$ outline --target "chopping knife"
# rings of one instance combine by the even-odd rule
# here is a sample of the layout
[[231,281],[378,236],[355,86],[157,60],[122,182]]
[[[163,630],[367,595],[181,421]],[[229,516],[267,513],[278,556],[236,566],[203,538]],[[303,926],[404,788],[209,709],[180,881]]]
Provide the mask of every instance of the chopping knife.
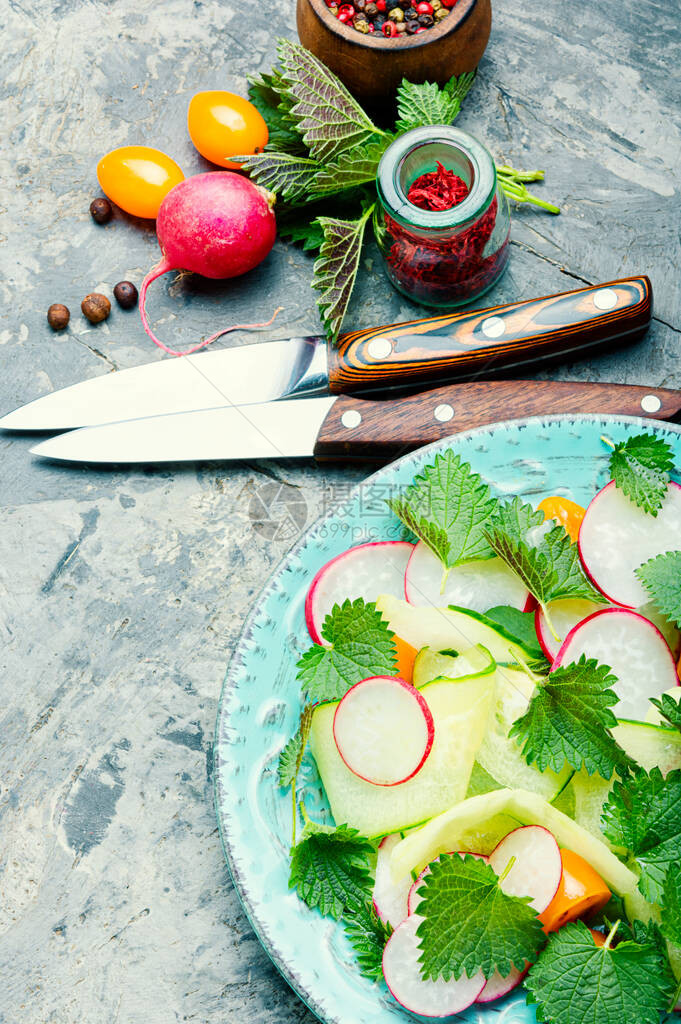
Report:
[[496,380],[453,384],[413,395],[376,400],[348,395],[277,401],[245,406],[230,406],[83,428],[52,437],[31,450],[37,455],[56,460],[95,463],[149,463],[206,460],[244,460],[313,456],[318,460],[344,460],[387,461],[407,451],[464,430],[519,417],[586,413],[648,416],[659,420],[681,418],[681,391],[602,383]]
[[640,276],[542,298],[480,310],[436,315],[422,320],[362,330],[343,335],[334,349],[319,337],[304,337],[244,346],[148,364],[91,379],[43,397],[0,419],[0,428],[27,431],[63,430],[81,426],[202,410],[224,405],[238,405],[331,394],[375,393],[387,389],[416,389],[443,381],[477,378],[531,363],[544,363],[634,341],[645,333],[652,315],[652,287],[648,277]]

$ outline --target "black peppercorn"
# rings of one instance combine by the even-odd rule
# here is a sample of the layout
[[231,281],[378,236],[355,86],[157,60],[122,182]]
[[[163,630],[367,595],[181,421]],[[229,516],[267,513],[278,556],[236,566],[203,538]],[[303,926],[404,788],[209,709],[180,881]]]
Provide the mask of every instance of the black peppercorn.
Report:
[[113,217],[113,209],[109,200],[103,197],[98,197],[92,201],[89,208],[91,216],[96,223],[101,224],[107,223]]
[[379,12],[373,22],[376,31],[381,31],[384,25],[388,19],[384,13]]
[[415,34],[419,27],[420,27],[417,19],[411,19],[406,22],[407,34]]
[[398,7],[399,7],[399,0],[386,0],[386,8],[388,12]]
[[378,12],[378,8],[374,2],[367,2],[365,9],[366,15],[372,20]]
[[418,15],[416,9],[412,6],[411,6],[405,10],[405,19],[408,21],[416,19]]
[[420,25],[425,28],[433,27],[432,26],[434,23],[434,17],[430,14],[423,14],[418,16],[418,21]]
[[133,283],[129,281],[121,281],[115,285],[113,292],[119,306],[124,309],[131,309],[137,304],[138,298],[138,293],[137,289]]

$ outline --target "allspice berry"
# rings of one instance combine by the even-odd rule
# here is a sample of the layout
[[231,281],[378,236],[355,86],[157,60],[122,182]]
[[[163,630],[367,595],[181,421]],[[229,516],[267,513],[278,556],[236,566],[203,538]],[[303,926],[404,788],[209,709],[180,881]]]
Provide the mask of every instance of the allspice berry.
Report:
[[59,331],[66,328],[70,319],[70,312],[67,306],[60,303],[55,303],[49,306],[47,313],[47,320],[50,327],[55,331]]
[[114,286],[113,293],[120,307],[127,310],[132,308],[138,303],[138,291],[135,285],[129,281],[121,281]]
[[91,293],[85,297],[81,304],[81,310],[85,317],[93,324],[97,324],[108,318],[111,310],[111,305],[109,299],[101,293]]
[[89,208],[91,216],[96,223],[100,224],[104,224],[111,220],[113,213],[113,208],[109,200],[103,197],[98,197],[92,201]]

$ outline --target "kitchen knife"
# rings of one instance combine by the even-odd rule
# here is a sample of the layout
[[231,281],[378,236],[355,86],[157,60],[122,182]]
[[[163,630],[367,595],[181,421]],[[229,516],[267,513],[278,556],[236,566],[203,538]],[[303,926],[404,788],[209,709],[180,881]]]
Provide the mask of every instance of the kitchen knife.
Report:
[[356,396],[322,397],[218,408],[84,428],[52,437],[31,449],[34,454],[56,460],[95,463],[148,463],[216,460],[269,459],[312,456],[319,460],[345,460],[386,461],[412,449],[461,431],[504,420],[532,416],[587,413],[648,416],[657,419],[681,419],[681,391],[618,384],[553,381],[499,381],[453,384],[406,397],[387,397],[380,401]]
[[494,372],[532,363],[544,364],[632,341],[644,335],[652,315],[652,286],[647,277],[641,276],[555,295],[476,311],[441,314],[420,320],[358,331],[341,336],[337,348],[328,346],[322,337],[305,337],[237,347],[144,365],[91,379],[42,397],[0,419],[0,428],[15,430],[53,430],[232,405],[241,405],[292,397],[421,388],[428,383],[486,377]]

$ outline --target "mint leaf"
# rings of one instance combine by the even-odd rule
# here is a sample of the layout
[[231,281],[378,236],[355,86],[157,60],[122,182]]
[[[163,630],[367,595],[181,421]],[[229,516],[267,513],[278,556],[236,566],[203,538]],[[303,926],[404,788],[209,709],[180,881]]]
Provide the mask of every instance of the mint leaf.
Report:
[[629,438],[624,442],[616,444],[610,458],[610,472],[617,487],[638,506],[655,517],[661,507],[666,494],[671,472],[674,468],[673,451],[670,445],[662,439],[650,434],[640,434]]
[[401,133],[426,125],[450,125],[461,111],[461,98],[454,87],[441,89],[436,83],[415,84],[404,79],[397,91],[397,102],[398,120],[396,124],[396,130]]
[[388,136],[378,141],[370,141],[343,151],[332,162],[328,163],[318,172],[315,180],[314,191],[316,195],[330,194],[370,182],[374,183],[379,162],[391,140]]
[[638,568],[635,574],[651,596],[653,602],[658,609],[679,628],[681,628],[681,551],[670,551],[650,559]]
[[346,909],[361,907],[366,901],[372,889],[372,880],[369,868],[369,859],[373,851],[372,845],[354,829],[342,825],[334,829],[308,822],[297,845],[292,848],[289,888],[295,888],[300,898],[311,908],[317,907],[323,915],[328,915],[338,920]]
[[324,234],[319,256],[314,265],[313,287],[321,292],[318,304],[327,335],[331,341],[336,342],[352,293],[358,270],[367,221],[373,212],[373,204],[368,207],[358,221],[345,221],[320,215],[318,222]]
[[298,730],[281,751],[278,763],[278,776],[279,786],[283,788],[294,787],[299,773],[311,726],[314,707],[308,704],[301,713]]
[[549,1024],[659,1024],[659,1018],[671,994],[658,950],[651,945],[643,945],[630,941],[621,942],[616,948],[597,947],[588,929],[582,922],[567,925],[551,935],[547,946],[524,980],[529,1002],[537,1004],[537,1018]]
[[365,142],[372,136],[383,135],[337,77],[320,61],[302,46],[287,39],[279,39],[277,50],[286,84],[286,94],[292,102],[291,113],[297,123],[297,129],[313,158],[323,163],[328,163],[344,150]]
[[650,703],[654,705],[665,719],[677,730],[681,733],[681,703],[669,694],[662,694],[661,699],[650,698]]
[[614,845],[625,848],[636,858],[640,871],[639,890],[650,903],[662,903],[665,881],[670,866],[678,865],[681,846],[681,770],[673,770],[664,778],[659,768],[653,768],[649,773],[640,767],[623,780],[615,783],[603,808],[602,817],[603,832]]
[[366,603],[360,598],[352,602],[348,598],[341,606],[335,605],[325,621],[321,633],[327,645],[314,644],[297,663],[298,675],[303,690],[313,702],[340,700],[353,685],[368,677],[379,675],[392,675],[395,669],[396,655],[393,634],[373,602]]
[[489,865],[470,856],[444,856],[432,863],[420,890],[422,898],[417,912],[423,919],[417,930],[422,953],[420,958],[422,977],[432,980],[458,978],[464,971],[470,978],[481,969],[487,979],[498,969],[502,976],[509,973],[513,964],[521,970],[526,960],[533,959],[545,938],[540,922],[526,899],[508,895],[501,891],[498,877]]
[[314,160],[303,156],[287,153],[265,151],[263,153],[239,156],[232,158],[242,164],[242,170],[248,173],[251,179],[259,185],[273,192],[279,197],[291,202],[301,199],[311,193],[320,165]]
[[367,901],[345,913],[345,932],[354,950],[361,975],[371,980],[383,980],[382,960],[385,944],[392,933],[392,928],[381,921],[378,917],[371,901]]
[[578,662],[554,670],[539,685],[531,699],[524,715],[513,723],[509,735],[520,738],[524,756],[528,764],[535,764],[540,771],[550,768],[559,773],[566,763],[578,771],[584,766],[589,775],[597,772],[608,781],[616,769],[622,770],[633,763],[615,741],[610,730],[618,723],[611,709],[619,701],[611,686],[617,681],[608,668],[582,655]]
[[447,569],[467,560],[490,558],[492,553],[484,535],[485,526],[497,505],[496,499],[491,497],[489,488],[478,475],[473,473],[469,464],[450,450],[436,456],[434,463],[423,470],[398,498],[388,500],[389,507],[413,533],[427,544]]

